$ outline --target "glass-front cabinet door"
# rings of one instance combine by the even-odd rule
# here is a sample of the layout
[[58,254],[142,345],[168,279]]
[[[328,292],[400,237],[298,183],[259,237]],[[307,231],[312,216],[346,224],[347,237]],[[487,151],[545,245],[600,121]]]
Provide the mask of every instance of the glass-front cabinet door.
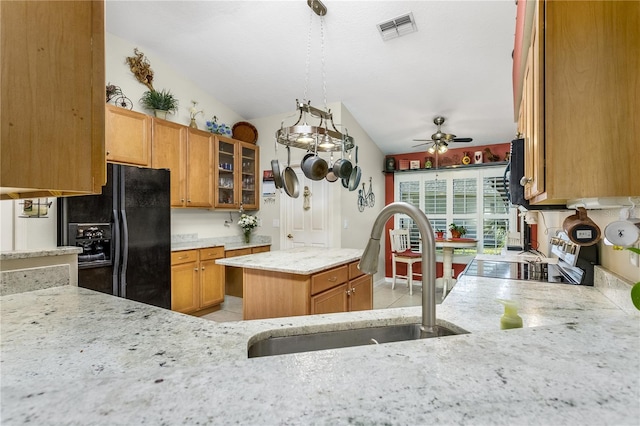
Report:
[[258,199],[258,189],[259,185],[258,164],[259,164],[258,157],[259,149],[256,145],[242,142],[241,141],[239,146],[241,154],[240,158],[241,162],[241,168],[242,172],[240,185],[241,191],[241,198],[240,200],[244,209],[255,210],[259,208]]
[[259,206],[258,190],[259,186],[259,149],[256,145],[217,135],[216,139],[215,181],[214,208],[222,208],[239,209],[241,205],[245,210],[257,210]]
[[236,176],[237,171],[235,158],[237,157],[236,152],[237,142],[229,138],[216,136],[215,162],[214,166],[215,174],[214,186],[215,190],[214,197],[214,207],[219,208],[239,208],[239,202],[236,191]]

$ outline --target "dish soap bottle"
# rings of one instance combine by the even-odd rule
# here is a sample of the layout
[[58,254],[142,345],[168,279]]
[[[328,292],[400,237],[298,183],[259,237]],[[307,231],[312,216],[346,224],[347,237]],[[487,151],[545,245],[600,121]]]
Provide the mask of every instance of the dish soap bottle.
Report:
[[522,318],[518,315],[517,308],[518,310],[518,305],[515,301],[503,299],[497,299],[504,307],[504,313],[500,319],[500,325],[501,329],[505,329],[522,328],[523,324]]

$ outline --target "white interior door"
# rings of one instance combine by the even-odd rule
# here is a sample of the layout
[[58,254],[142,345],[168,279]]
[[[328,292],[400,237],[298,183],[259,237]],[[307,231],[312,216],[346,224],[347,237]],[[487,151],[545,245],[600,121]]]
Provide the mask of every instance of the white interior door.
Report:
[[294,167],[300,185],[299,190],[300,194],[298,198],[291,198],[283,192],[281,200],[281,221],[284,225],[281,237],[281,245],[282,249],[306,246],[321,247],[333,247],[330,216],[332,205],[330,194],[330,183],[323,179],[319,181],[314,181],[307,178],[299,167]]

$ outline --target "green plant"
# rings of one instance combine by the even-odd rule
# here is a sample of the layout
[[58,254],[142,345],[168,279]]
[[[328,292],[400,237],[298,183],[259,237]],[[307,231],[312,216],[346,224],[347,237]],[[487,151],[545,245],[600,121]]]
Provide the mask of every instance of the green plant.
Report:
[[456,225],[455,223],[451,223],[449,226],[449,230],[453,233],[452,234],[455,232],[460,234],[461,237],[467,233],[467,229],[464,226],[460,225]]
[[160,91],[152,90],[144,92],[140,102],[146,109],[174,112],[178,109],[178,101],[170,91],[164,89]]

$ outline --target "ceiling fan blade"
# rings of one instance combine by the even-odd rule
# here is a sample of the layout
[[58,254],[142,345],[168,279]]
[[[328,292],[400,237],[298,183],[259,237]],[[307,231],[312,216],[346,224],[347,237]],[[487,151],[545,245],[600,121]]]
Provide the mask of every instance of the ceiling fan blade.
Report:
[[415,148],[416,147],[427,145],[433,142],[431,141],[427,141],[429,142],[426,142],[412,146],[413,147]]
[[454,137],[453,142],[472,142],[473,139],[471,138],[455,138]]

